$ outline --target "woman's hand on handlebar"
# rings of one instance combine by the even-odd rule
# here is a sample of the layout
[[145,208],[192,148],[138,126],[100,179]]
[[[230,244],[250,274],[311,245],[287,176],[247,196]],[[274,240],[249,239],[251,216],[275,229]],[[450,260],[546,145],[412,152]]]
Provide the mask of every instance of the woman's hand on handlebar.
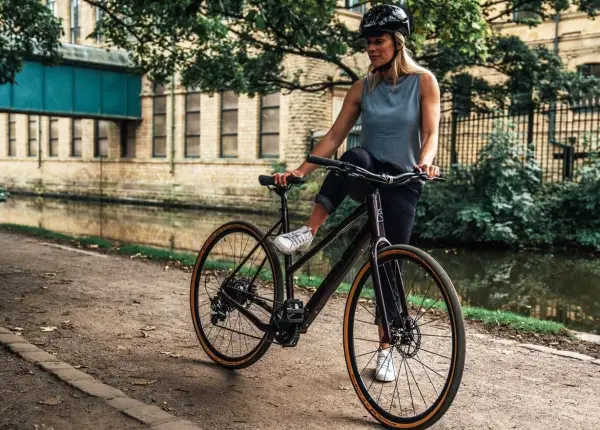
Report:
[[419,168],[422,172],[426,173],[429,178],[435,178],[440,176],[440,168],[437,166],[429,164],[424,163],[415,165],[415,168]]
[[287,186],[287,179],[289,176],[293,176],[301,178],[305,177],[304,173],[297,169],[297,170],[282,172],[284,173],[277,173],[273,174],[274,180],[275,180],[275,184],[283,186]]

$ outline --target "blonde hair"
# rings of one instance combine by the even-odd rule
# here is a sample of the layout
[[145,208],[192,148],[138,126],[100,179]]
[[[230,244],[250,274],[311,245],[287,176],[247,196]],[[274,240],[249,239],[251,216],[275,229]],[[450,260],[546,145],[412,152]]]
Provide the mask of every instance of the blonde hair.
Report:
[[[394,33],[392,36],[395,40],[396,47],[400,47],[399,52],[394,61],[390,69],[394,85],[396,84],[400,76],[412,74],[425,74],[430,72],[427,69],[421,66],[411,57],[411,53],[405,44],[405,37],[399,33]],[[373,73],[373,66],[370,64],[368,71],[367,79],[369,92],[371,91],[378,85],[382,78],[380,73]]]

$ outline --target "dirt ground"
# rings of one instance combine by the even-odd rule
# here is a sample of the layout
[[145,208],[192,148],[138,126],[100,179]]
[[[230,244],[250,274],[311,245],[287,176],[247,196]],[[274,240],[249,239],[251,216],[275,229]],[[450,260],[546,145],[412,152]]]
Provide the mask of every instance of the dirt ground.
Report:
[[89,423],[102,422],[102,429],[121,430],[134,430],[146,428],[143,425],[119,413],[99,399],[88,396],[62,382],[52,375],[25,361],[18,356],[0,347],[0,430],[18,430],[25,429],[48,430],[66,430],[84,428],[79,425]]
[[[333,298],[296,348],[284,349],[274,345],[256,365],[240,371],[227,371],[213,364],[201,350],[192,327],[188,303],[189,274],[177,269],[166,270],[162,264],[127,257],[88,255],[57,248],[23,236],[0,231],[0,326],[18,328],[29,341],[138,400],[159,405],[173,414],[205,428],[218,429],[347,429],[380,428],[361,405],[350,384],[342,352],[342,318],[344,298]],[[468,356],[461,388],[450,410],[434,429],[597,429],[600,421],[600,366],[528,350],[481,332],[476,326],[467,324]],[[136,423],[118,415],[119,421],[111,421],[117,413],[89,399],[74,399],[71,389],[34,369],[34,378],[20,370],[30,368],[30,364],[19,364],[17,357],[5,351],[0,356],[0,412],[9,405],[13,413],[0,413],[0,428],[34,428],[35,418],[20,421],[18,410],[32,410],[37,401],[59,396],[68,400],[67,414],[61,417],[61,409],[44,408],[45,423],[69,422],[60,428],[99,428],[94,414],[103,412],[114,428],[138,428]],[[52,332],[42,332],[40,327],[58,327]],[[20,391],[36,392],[36,397],[24,396]]]

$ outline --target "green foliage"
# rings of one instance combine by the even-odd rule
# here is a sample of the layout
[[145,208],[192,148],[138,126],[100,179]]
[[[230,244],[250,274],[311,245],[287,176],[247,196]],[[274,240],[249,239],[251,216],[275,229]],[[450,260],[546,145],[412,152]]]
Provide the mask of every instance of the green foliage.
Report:
[[[366,46],[338,15],[338,0],[174,0],[167,2],[151,2],[144,0],[84,0],[106,12],[97,27],[108,42],[129,51],[134,62],[149,73],[151,80],[163,81],[179,71],[186,86],[194,86],[207,93],[230,89],[240,93],[266,93],[280,89],[317,92],[340,85],[350,85],[366,73],[357,65],[356,54],[363,54]],[[561,10],[574,3],[593,16],[598,8],[597,2],[589,0],[511,0],[502,3],[473,0],[436,1],[424,0],[372,0],[371,4],[386,3],[405,4],[413,14],[414,34],[406,41],[417,60],[435,73],[443,91],[454,91],[459,84],[451,78],[458,73],[470,73],[470,67],[479,66],[504,74],[507,79],[496,85],[475,78],[467,91],[473,95],[478,107],[508,103],[507,94],[518,92],[533,93],[533,101],[547,100],[551,97],[568,98],[589,94],[599,86],[596,78],[584,78],[579,73],[566,72],[560,59],[546,48],[532,48],[516,37],[501,36],[495,24],[507,18],[511,19],[517,7],[535,12],[539,18],[526,23],[536,26],[543,19],[551,18],[555,7]],[[321,60],[334,66],[328,75],[312,74],[308,68],[288,68],[283,60],[292,56]]]
[[47,61],[55,61],[58,57],[59,37],[63,34],[60,21],[54,17],[47,7],[40,0],[0,0],[0,84],[10,83],[14,82],[15,76],[22,69],[24,58],[38,56]]
[[[600,222],[597,215],[600,208],[600,159],[591,160],[579,173],[579,181],[543,186],[540,181],[541,170],[535,160],[532,148],[522,149],[522,139],[510,127],[498,123],[487,144],[481,152],[475,165],[469,168],[458,166],[447,183],[425,186],[419,205],[413,237],[428,241],[456,244],[497,244],[529,246],[550,245],[573,245],[600,250]],[[598,139],[592,134],[588,140]]]
[[480,308],[463,307],[463,315],[465,319],[470,320],[480,321],[486,325],[495,326],[506,326],[518,331],[529,332],[544,334],[566,334],[566,329],[563,324],[552,321],[539,320],[531,317],[526,317],[516,314],[499,310],[494,311]]

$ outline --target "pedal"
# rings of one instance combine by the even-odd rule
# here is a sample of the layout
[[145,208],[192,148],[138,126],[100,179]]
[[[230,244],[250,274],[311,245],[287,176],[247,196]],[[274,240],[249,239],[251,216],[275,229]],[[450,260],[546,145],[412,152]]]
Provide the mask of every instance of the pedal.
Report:
[[279,343],[283,347],[295,347],[298,343],[300,335],[299,330],[297,325],[294,329],[293,333],[288,333],[286,339]]
[[302,301],[297,299],[291,299],[284,302],[284,315],[282,319],[286,323],[295,325],[300,324],[304,321],[305,311],[304,306]]

